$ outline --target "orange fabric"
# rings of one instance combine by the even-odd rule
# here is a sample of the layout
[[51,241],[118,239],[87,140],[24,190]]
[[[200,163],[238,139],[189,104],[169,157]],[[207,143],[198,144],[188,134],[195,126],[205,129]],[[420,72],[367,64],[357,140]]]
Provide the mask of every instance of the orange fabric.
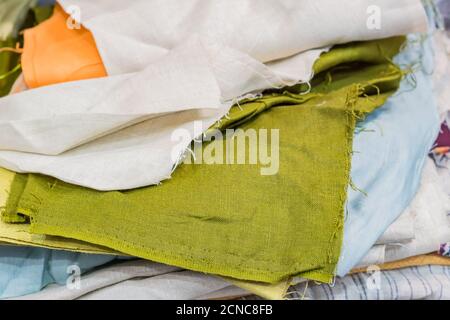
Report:
[[[402,269],[404,268],[416,266],[433,265],[450,266],[450,258],[441,256],[437,254],[428,254],[407,258],[402,260],[386,263],[378,266],[382,271]],[[359,273],[363,273],[367,272],[367,268],[361,268],[352,270],[351,274]]]
[[90,31],[82,27],[79,29],[71,29],[67,27],[67,21],[70,17],[58,4],[55,8],[53,16],[36,27],[26,30],[24,34],[24,47],[21,61],[22,65],[24,78],[26,83],[29,88],[35,88],[47,85],[71,81],[102,77],[108,76],[96,46],[95,41]]

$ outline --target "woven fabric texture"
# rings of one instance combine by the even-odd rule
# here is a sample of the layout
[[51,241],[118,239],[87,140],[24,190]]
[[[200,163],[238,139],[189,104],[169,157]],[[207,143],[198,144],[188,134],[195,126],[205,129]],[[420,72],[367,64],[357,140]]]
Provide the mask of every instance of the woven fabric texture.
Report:
[[[267,141],[269,150],[279,149],[279,169],[276,175],[261,175],[262,162],[254,165],[198,164],[185,164],[178,167],[172,178],[161,185],[123,192],[100,192],[72,185],[41,175],[17,175],[11,190],[11,201],[16,201],[17,205],[9,204],[4,217],[18,213],[30,217],[31,232],[72,238],[112,248],[121,252],[151,260],[194,270],[247,280],[274,283],[296,275],[323,282],[331,282],[338,262],[343,233],[344,209],[348,185],[353,134],[357,120],[383,104],[398,87],[403,72],[389,61],[402,45],[404,37],[344,46],[323,55],[315,67],[316,73],[311,92],[303,94],[304,84],[284,91],[267,93],[262,98],[233,107],[229,117],[236,120],[231,122],[243,130],[279,130],[279,139]],[[227,137],[222,140],[215,139],[205,146],[205,150],[219,150],[226,147],[233,138]],[[364,54],[366,46],[377,49],[373,58]],[[232,125],[224,120],[219,127],[223,129]],[[208,160],[217,161],[212,151]],[[321,61],[328,61],[326,69]],[[24,177],[26,181],[22,191]]]

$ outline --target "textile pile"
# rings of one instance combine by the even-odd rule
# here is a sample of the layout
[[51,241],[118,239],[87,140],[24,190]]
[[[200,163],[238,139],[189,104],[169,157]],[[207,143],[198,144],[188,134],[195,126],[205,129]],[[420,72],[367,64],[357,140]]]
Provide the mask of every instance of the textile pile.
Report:
[[225,0],[135,0],[127,2],[116,0],[2,0],[0,8],[0,298],[5,299],[359,299],[449,299],[450,237],[450,162],[450,41],[445,25],[448,1],[339,0]]

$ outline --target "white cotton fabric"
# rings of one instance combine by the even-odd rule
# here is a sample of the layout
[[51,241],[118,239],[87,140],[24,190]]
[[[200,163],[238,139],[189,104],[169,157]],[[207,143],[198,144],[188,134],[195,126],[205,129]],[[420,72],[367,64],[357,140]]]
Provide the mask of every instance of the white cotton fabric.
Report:
[[[129,1],[107,0],[89,1],[59,1],[69,13],[76,7],[81,14],[78,18],[92,32],[109,75],[105,78],[73,82],[40,88],[0,99],[0,166],[19,172],[41,173],[71,183],[103,191],[131,189],[156,184],[170,177],[174,166],[190,142],[227,113],[232,103],[241,97],[269,88],[280,87],[311,79],[313,63],[330,44],[378,38],[426,30],[426,16],[419,0],[406,0],[393,2],[388,0],[367,0],[339,2],[332,0],[279,0],[275,1],[243,0],[210,1],[140,0]],[[382,11],[380,31],[367,28],[367,7],[376,4]],[[184,132],[184,139],[178,140],[173,137],[175,132],[180,139],[179,132]]]
[[403,215],[412,215],[414,218],[414,238],[409,241],[375,246],[371,249],[363,260],[359,264],[360,267],[364,266],[382,264],[428,253],[437,252],[441,244],[450,242],[450,219],[448,215],[450,212],[450,199],[442,187],[439,175],[434,163],[431,159],[428,159],[424,169],[421,186],[415,198]]
[[112,286],[106,287],[101,290],[93,291],[79,298],[79,300],[179,300],[229,299],[249,295],[248,291],[239,288],[231,285],[224,280],[214,276],[188,271],[182,271],[180,272],[141,279],[132,279]]
[[[435,33],[434,40],[436,49],[435,51],[436,67],[433,71],[433,78],[435,85],[435,92],[438,102],[438,104],[441,120],[450,123],[450,41],[449,34],[444,31],[440,31]],[[450,197],[450,169],[446,167],[438,167],[438,172],[444,189]]]
[[39,292],[32,294],[12,299],[10,300],[73,300],[77,299],[88,300],[142,300],[177,299],[191,300],[196,299],[216,299],[231,298],[248,295],[247,291],[231,285],[223,279],[213,276],[184,270],[174,267],[143,260],[133,260],[106,267],[81,276],[79,284],[73,283],[69,286],[51,285]]
[[[99,50],[109,74],[116,74],[140,69],[163,55],[190,35],[197,34],[245,53],[262,62],[267,62],[285,58],[310,49],[359,40],[369,40],[414,32],[422,32],[426,30],[426,19],[424,10],[420,0],[274,0],[267,1],[253,0],[215,0],[211,1],[197,0],[134,0],[130,1],[116,0],[60,0],[59,2],[69,14],[93,32]],[[376,15],[380,13],[380,30],[370,19],[372,13]],[[130,56],[136,57],[131,61]]]
[[386,246],[384,245],[374,245],[364,257],[358,264],[355,268],[361,268],[370,266],[375,265],[382,264],[385,262],[386,250]]
[[[191,141],[225,115],[235,98],[267,88],[283,86],[287,76],[280,77],[265,65],[236,50],[218,45],[193,36],[180,46],[139,72],[96,79],[73,82],[40,88],[9,96],[0,100],[0,151],[0,166],[19,172],[30,172],[46,174],[67,182],[103,191],[130,189],[156,184],[170,177],[174,165]],[[308,52],[302,61],[308,64],[310,74],[314,62],[323,50],[315,50],[315,54]],[[298,73],[299,77],[307,81],[311,75]],[[185,133],[183,137],[179,137],[179,132]],[[293,83],[299,80],[290,78]]]
[[393,243],[406,242],[414,239],[415,235],[415,216],[411,210],[406,210],[384,233],[378,240],[375,244],[388,244]]
[[435,92],[437,98],[439,110],[442,120],[446,120],[447,116],[447,113],[450,109],[450,39],[445,31],[437,31],[433,38],[434,38],[435,55],[436,66],[434,70],[430,70],[433,72],[433,77]]

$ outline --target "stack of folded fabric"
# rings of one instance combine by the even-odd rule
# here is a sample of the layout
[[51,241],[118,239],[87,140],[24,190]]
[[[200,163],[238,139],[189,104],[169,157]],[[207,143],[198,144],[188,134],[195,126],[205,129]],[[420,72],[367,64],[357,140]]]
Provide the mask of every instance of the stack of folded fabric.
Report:
[[449,104],[450,41],[445,34],[438,2],[414,0],[341,0],[213,0],[135,0],[128,2],[117,0],[5,0],[0,3],[0,242],[0,298],[41,299],[230,299],[253,295],[268,299],[346,299],[450,298],[447,273],[450,269],[450,208],[447,157],[450,153]]

